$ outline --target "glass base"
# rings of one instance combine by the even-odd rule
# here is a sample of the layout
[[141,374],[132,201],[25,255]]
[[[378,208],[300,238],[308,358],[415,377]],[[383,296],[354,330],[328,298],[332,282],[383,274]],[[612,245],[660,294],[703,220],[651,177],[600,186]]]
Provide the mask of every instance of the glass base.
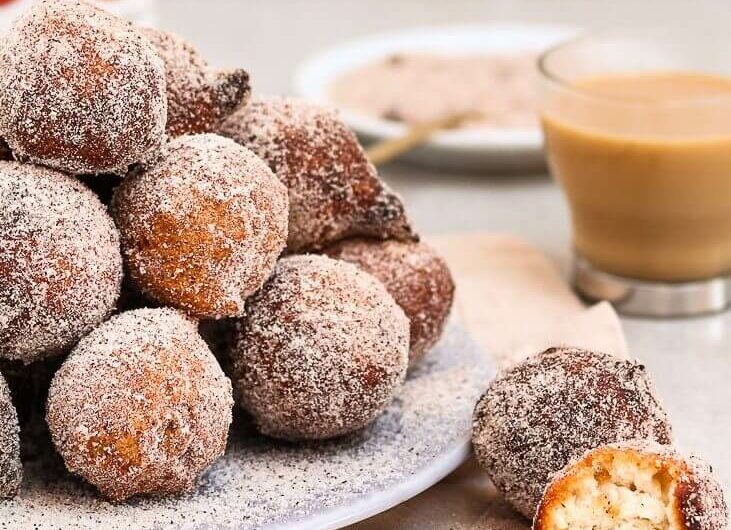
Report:
[[573,284],[580,294],[592,301],[609,300],[620,314],[653,317],[682,317],[721,312],[731,305],[731,276],[718,277],[700,281],[672,283],[643,281],[616,276],[596,269],[580,256],[575,256]]

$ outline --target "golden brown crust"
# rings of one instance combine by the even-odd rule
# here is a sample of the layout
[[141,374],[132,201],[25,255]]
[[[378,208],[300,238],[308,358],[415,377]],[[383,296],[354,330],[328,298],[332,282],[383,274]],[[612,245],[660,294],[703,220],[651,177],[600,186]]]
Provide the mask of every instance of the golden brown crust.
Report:
[[263,288],[247,301],[247,315],[241,322],[231,354],[234,363],[235,385],[243,407],[253,416],[258,427],[264,434],[285,439],[325,439],[343,435],[365,427],[386,408],[403,381],[408,366],[408,319],[381,283],[354,265],[322,256],[304,255],[287,257],[279,261],[274,272]]
[[38,3],[18,20],[5,38],[0,56],[0,82],[3,88],[0,92],[0,131],[18,159],[31,161],[73,173],[97,174],[108,173],[125,174],[131,165],[148,163],[158,158],[165,140],[166,103],[164,66],[151,44],[128,23],[88,3],[71,0],[45,0]]
[[221,121],[247,103],[251,92],[248,73],[244,69],[222,70],[213,70],[192,45],[174,34],[153,28],[142,28],[143,32],[157,50],[165,64],[167,83],[168,112],[167,121],[167,133],[173,137],[214,131]]
[[114,501],[121,501],[139,494],[168,495],[187,491],[193,488],[200,473],[224,452],[233,404],[230,384],[196,330],[197,324],[172,309],[142,309],[115,316],[82,340],[55,375],[48,397],[47,418],[55,444],[70,471],[80,475],[98,488],[103,495]]
[[410,321],[410,366],[414,366],[437,342],[441,336],[450,313],[453,301],[455,286],[447,264],[431,247],[422,242],[405,242],[394,240],[384,241],[365,239],[347,239],[326,249],[325,253],[331,257],[354,263],[380,280],[406,314]]
[[506,370],[494,379],[476,406],[473,418],[473,444],[477,459],[509,502],[526,517],[533,518],[546,485],[552,476],[573,459],[590,449],[605,444],[639,438],[653,439],[661,443],[670,443],[672,435],[669,419],[656,394],[654,386],[642,364],[604,354],[573,348],[550,348]]
[[368,160],[356,137],[342,121],[336,112],[301,100],[273,97],[258,97],[225,121],[220,128],[220,133],[249,148],[266,161],[277,176],[288,187],[290,200],[290,229],[287,250],[292,253],[320,250],[341,239],[360,236],[384,239],[391,238],[403,240],[415,239],[401,199],[379,179],[376,169]]
[[122,245],[130,278],[143,294],[162,304],[180,308],[197,317],[215,318],[242,316],[245,299],[259,288],[268,276],[285,244],[287,231],[287,191],[264,163],[248,150],[228,139],[209,134],[181,137],[171,142],[165,159],[152,170],[127,177],[114,195],[112,210],[122,235]]
[[[569,464],[555,476],[546,489],[534,519],[533,530],[555,530],[554,514],[557,509],[565,506],[566,498],[576,494],[582,483],[580,479],[588,474],[602,478],[616,462],[638,468],[644,467],[652,469],[661,485],[669,490],[671,509],[667,516],[673,529],[692,530],[723,530],[727,523],[727,510],[722,489],[713,476],[709,466],[695,457],[685,458],[670,446],[657,444],[646,440],[631,440],[625,442],[599,447],[589,451]],[[605,508],[610,511],[618,509],[610,505]]]

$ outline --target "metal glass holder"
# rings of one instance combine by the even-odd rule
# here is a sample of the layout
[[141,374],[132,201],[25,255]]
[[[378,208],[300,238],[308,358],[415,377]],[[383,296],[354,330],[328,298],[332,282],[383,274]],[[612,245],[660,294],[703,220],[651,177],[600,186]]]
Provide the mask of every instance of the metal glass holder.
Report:
[[575,256],[573,283],[578,292],[589,300],[596,301],[606,300],[613,304],[619,313],[627,315],[654,317],[682,317],[721,312],[731,305],[731,277],[727,276],[700,281],[676,283],[652,282],[625,278],[606,273],[596,269],[580,256]]

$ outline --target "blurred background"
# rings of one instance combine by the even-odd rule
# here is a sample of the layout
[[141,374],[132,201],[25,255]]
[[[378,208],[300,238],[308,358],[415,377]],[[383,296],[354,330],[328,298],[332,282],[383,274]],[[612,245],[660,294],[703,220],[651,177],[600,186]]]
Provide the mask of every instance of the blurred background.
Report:
[[250,0],[158,0],[161,27],[180,33],[195,44],[214,63],[223,66],[244,66],[251,72],[255,90],[280,93],[289,91],[293,71],[300,62],[312,54],[347,40],[381,32],[430,25],[473,23],[477,24],[490,21],[548,22],[598,28],[637,25],[663,26],[674,25],[681,31],[688,26],[728,28],[731,17],[731,2],[724,0],[613,0],[609,2],[597,0],[353,0],[269,0],[265,2]]
[[[540,22],[575,25],[585,28],[640,26],[677,26],[679,32],[690,26],[723,28],[731,18],[731,3],[723,0],[615,0],[611,2],[584,0],[451,0],[447,2],[428,0],[271,0],[264,2],[249,0],[158,0],[159,26],[185,36],[214,64],[221,66],[243,66],[250,71],[254,92],[290,94],[295,70],[308,57],[346,41],[380,33],[432,25],[475,24],[497,21]],[[383,177],[403,195],[417,226],[425,233],[440,233],[461,230],[486,230],[519,233],[539,245],[566,267],[570,256],[568,214],[559,192],[544,170],[533,174],[492,176],[453,172],[447,175],[431,170],[395,164],[382,169]]]

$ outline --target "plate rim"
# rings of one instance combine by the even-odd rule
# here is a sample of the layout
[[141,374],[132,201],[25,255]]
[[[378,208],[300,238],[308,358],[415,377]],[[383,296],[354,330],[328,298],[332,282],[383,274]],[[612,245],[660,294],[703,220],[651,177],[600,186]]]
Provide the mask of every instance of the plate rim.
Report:
[[467,435],[461,442],[454,445],[450,450],[437,456],[428,466],[424,466],[414,473],[408,481],[398,482],[392,486],[377,492],[370,492],[368,496],[362,497],[347,505],[333,507],[310,516],[306,516],[298,520],[264,526],[261,530],[337,530],[362,521],[382,513],[411,499],[435,485],[461,466],[469,458],[472,453],[471,435]]
[[[399,31],[384,32],[346,41],[317,52],[304,60],[296,67],[292,82],[292,89],[296,95],[321,104],[334,104],[326,95],[327,82],[336,76],[385,53],[393,52],[406,42],[426,39],[426,35],[459,36],[464,39],[468,35],[475,37],[488,32],[513,32],[550,34],[556,40],[574,36],[582,31],[580,27],[566,24],[512,21],[496,21],[472,24],[432,25],[414,27]],[[450,151],[497,152],[530,152],[542,150],[543,138],[539,127],[518,129],[477,129],[445,132],[435,135],[424,147]],[[340,108],[344,121],[360,135],[372,139],[390,139],[402,136],[407,126],[367,116]],[[337,67],[337,63],[344,62],[343,57],[350,57],[350,65]],[[330,69],[334,71],[328,75],[322,73]],[[353,55],[361,57],[352,62]]]

